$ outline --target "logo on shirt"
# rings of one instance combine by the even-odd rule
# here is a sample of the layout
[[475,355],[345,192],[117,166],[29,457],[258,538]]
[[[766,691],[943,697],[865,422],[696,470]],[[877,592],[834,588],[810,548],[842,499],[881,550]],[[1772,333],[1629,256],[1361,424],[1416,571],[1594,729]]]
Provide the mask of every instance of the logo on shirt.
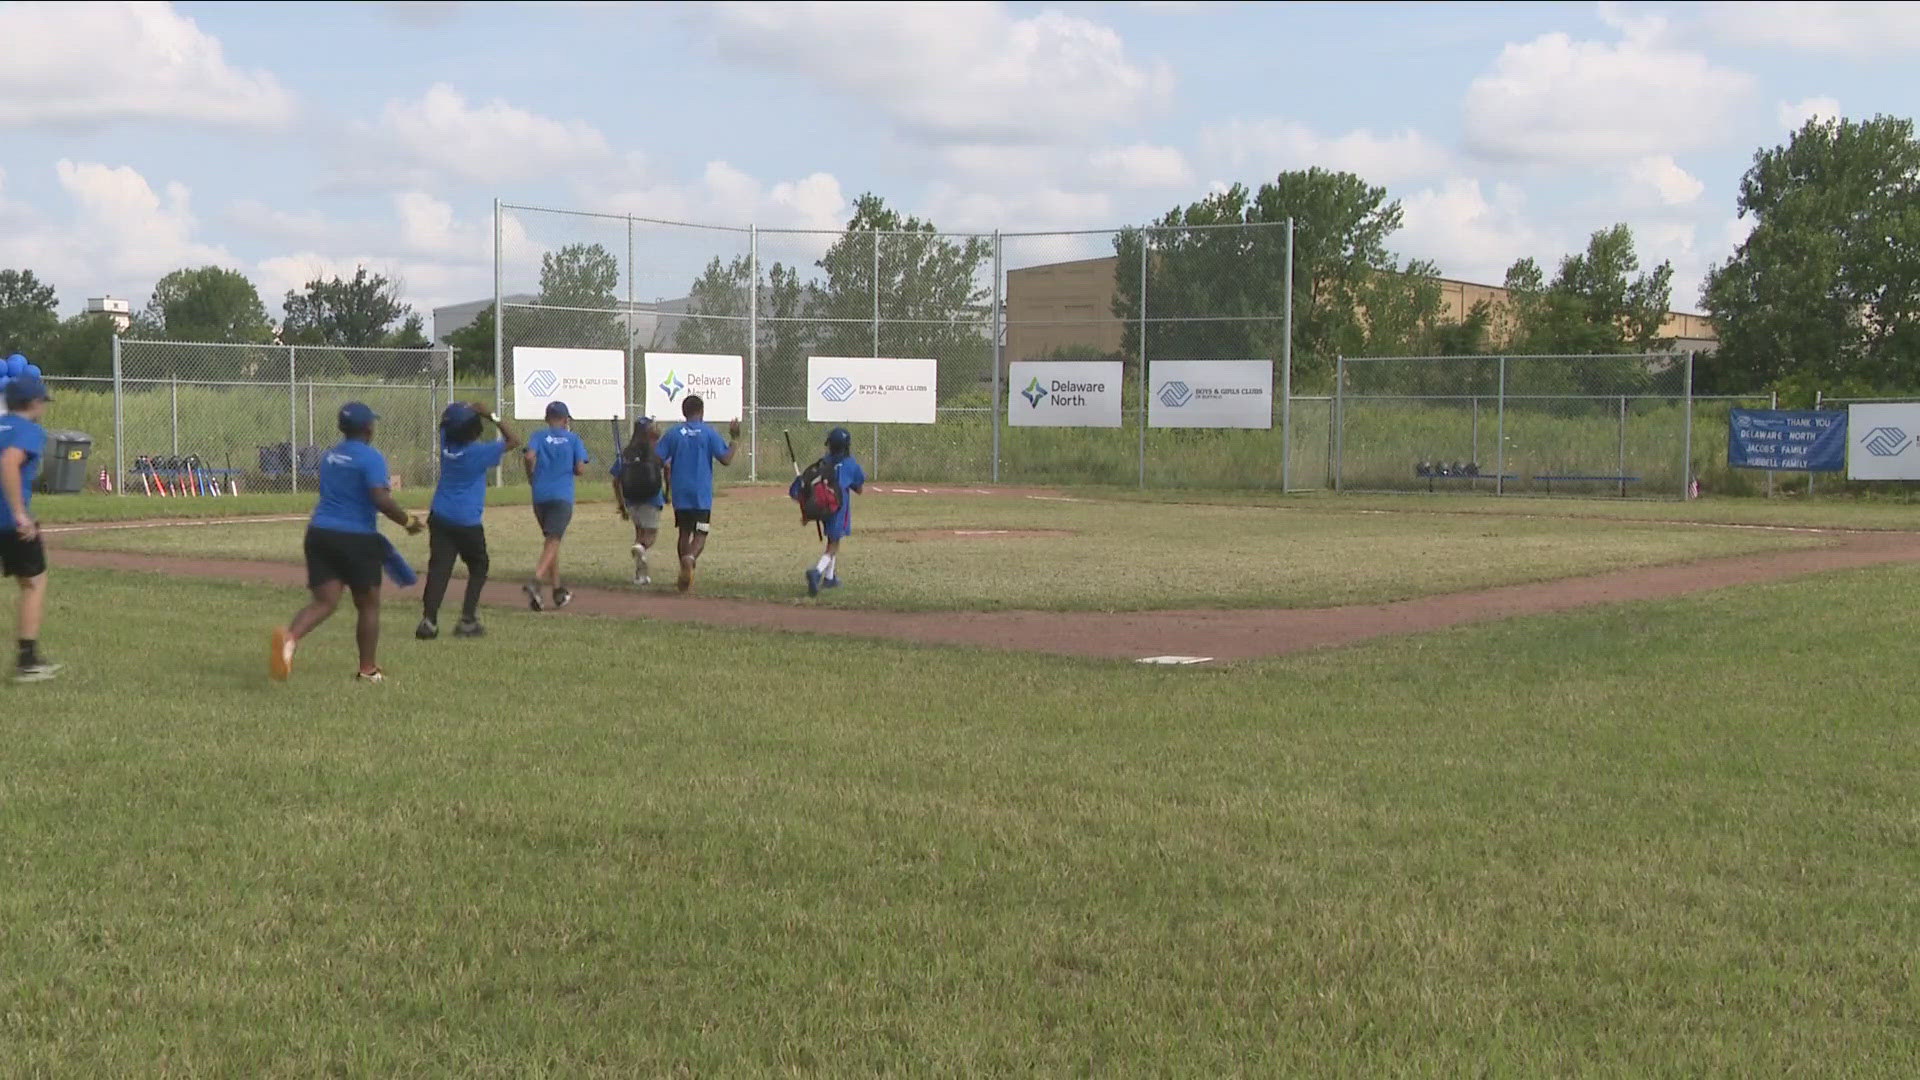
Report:
[[548,369],[536,369],[527,375],[525,385],[529,392],[537,397],[546,397],[553,393],[560,381],[556,373]]
[[675,372],[670,370],[659,387],[665,394],[670,402],[674,401],[685,388],[685,384],[677,377]]
[[1179,408],[1184,406],[1193,398],[1193,391],[1187,384],[1181,381],[1169,381],[1160,387],[1157,394],[1158,400],[1164,405],[1170,408]]
[[1897,457],[1913,444],[1902,428],[1889,426],[1872,428],[1863,439],[1862,445],[1872,455],[1878,457]]
[[832,377],[825,380],[819,385],[818,390],[822,398],[829,402],[840,403],[850,400],[857,393],[855,385],[850,379],[843,377]]
[[1021,391],[1021,395],[1029,401],[1030,407],[1036,408],[1048,396],[1048,391],[1042,385],[1039,379],[1035,377],[1030,382],[1028,387]]

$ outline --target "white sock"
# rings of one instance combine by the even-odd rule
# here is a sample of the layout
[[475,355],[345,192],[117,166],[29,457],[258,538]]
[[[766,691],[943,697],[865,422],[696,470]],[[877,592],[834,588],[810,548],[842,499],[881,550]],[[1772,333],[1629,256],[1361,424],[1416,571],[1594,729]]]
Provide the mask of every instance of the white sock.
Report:
[[823,554],[816,564],[816,571],[823,576],[830,576],[832,564],[832,557],[828,555]]
[[823,556],[826,563],[826,568],[823,574],[829,579],[837,579],[837,555]]

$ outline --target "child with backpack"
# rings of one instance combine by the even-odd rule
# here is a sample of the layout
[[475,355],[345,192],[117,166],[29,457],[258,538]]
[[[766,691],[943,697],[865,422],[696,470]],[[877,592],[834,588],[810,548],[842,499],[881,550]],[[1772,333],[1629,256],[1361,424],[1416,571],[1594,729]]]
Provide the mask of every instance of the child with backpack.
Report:
[[841,584],[837,572],[837,558],[842,541],[851,533],[851,494],[862,492],[866,477],[861,466],[852,456],[850,431],[836,426],[826,437],[827,454],[799,474],[790,486],[789,495],[800,504],[803,521],[815,522],[825,542],[824,552],[814,566],[804,572],[808,596],[817,596],[822,588],[836,588]]
[[610,469],[618,514],[633,524],[635,539],[631,552],[634,562],[633,585],[643,586],[651,583],[647,556],[655,541],[666,498],[665,471],[655,447],[659,434],[647,416],[635,421],[631,440],[616,459]]

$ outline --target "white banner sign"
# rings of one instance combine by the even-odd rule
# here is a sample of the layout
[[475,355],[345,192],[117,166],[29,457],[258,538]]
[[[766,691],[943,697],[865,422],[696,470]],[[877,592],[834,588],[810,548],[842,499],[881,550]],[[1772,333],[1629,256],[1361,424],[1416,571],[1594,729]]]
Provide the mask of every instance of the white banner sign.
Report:
[[1122,398],[1123,364],[1119,361],[1081,361],[1035,362],[1019,361],[1009,364],[1008,422],[1010,426],[1047,426],[1122,427]]
[[1920,480],[1920,446],[1915,443],[1920,434],[1920,404],[1867,404],[1849,406],[1847,466],[1849,479],[1862,480]]
[[1272,428],[1272,362],[1264,360],[1192,360],[1188,361],[1153,361],[1149,369],[1149,426],[1164,428]]
[[936,422],[937,361],[930,359],[905,359],[809,357],[808,373],[808,421],[838,423],[898,423],[931,424]]
[[743,363],[741,356],[650,352],[645,355],[646,414],[658,420],[664,417],[670,422],[680,419],[685,398],[691,394],[703,398],[705,419],[719,423],[745,418]]
[[514,419],[541,420],[549,403],[556,401],[566,403],[573,418],[581,420],[622,419],[626,416],[625,354],[619,350],[553,348],[515,346],[512,351],[513,367],[517,382],[514,398]]

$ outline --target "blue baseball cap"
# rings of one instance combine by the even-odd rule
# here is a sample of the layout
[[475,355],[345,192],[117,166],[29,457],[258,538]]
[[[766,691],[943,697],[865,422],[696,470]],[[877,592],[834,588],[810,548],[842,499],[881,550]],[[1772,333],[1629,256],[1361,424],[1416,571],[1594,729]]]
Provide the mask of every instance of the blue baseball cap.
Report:
[[349,402],[341,407],[338,416],[338,425],[343,432],[354,432],[367,430],[379,416],[366,404],[359,402]]
[[568,406],[563,402],[555,400],[548,403],[545,412],[546,419],[562,418],[572,419]]
[[457,428],[471,421],[477,415],[470,405],[460,402],[455,402],[448,405],[443,411],[440,421],[440,427],[449,429]]
[[10,408],[20,408],[40,400],[53,400],[44,382],[39,376],[24,375],[11,378],[6,384],[5,395],[6,404]]

